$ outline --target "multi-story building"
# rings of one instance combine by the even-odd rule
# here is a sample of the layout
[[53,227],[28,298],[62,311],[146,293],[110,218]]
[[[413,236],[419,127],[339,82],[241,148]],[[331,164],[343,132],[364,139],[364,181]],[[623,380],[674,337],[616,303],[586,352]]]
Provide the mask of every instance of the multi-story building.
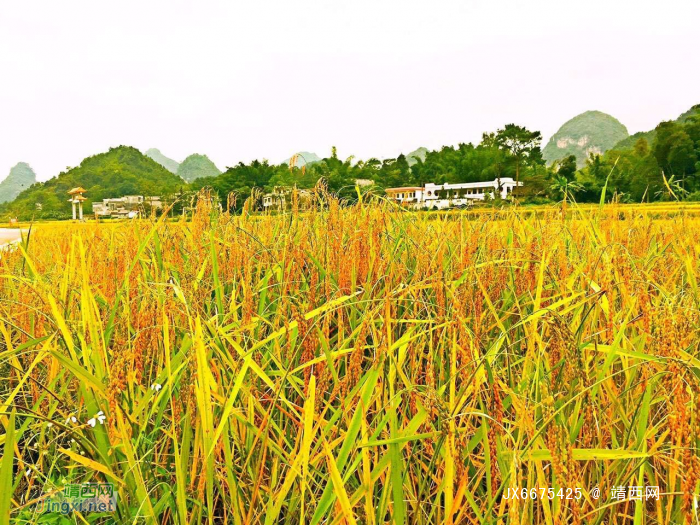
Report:
[[312,193],[308,190],[285,187],[275,187],[272,192],[263,195],[263,208],[266,210],[273,210],[282,211],[291,208],[293,200],[293,194],[296,190],[299,204],[302,208],[307,207],[311,201]]
[[400,204],[415,204],[422,202],[424,187],[397,187],[395,188],[388,188],[385,190],[390,200],[392,200]]
[[[491,181],[471,183],[441,184],[428,183],[421,187],[409,187],[391,188],[385,189],[389,199],[400,204],[416,208],[439,209],[470,205],[477,201],[499,197],[506,200],[516,186],[516,182],[511,178],[500,178]],[[517,186],[522,186],[523,182],[518,182]]]

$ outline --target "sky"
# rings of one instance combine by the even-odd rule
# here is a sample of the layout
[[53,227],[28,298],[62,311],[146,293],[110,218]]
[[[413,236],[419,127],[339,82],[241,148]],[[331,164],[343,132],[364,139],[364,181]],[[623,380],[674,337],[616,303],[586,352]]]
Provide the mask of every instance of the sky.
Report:
[[662,120],[672,119],[700,101],[700,0],[591,0],[423,0],[252,0],[62,0],[0,0],[0,180],[19,161],[28,162],[43,181],[88,157],[124,143],[144,151],[153,147],[179,162],[192,153],[206,154],[221,168],[262,158],[278,163],[297,151],[313,151],[323,158],[336,145],[340,156],[391,158],[423,146],[430,148],[480,141],[481,134],[512,122],[542,131],[546,141],[566,120],[588,109],[613,114],[633,132],[651,129]]

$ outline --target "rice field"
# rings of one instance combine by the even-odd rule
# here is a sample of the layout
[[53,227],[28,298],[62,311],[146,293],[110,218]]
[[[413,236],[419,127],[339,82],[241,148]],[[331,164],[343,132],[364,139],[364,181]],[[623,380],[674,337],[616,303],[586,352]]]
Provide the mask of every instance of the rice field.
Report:
[[[697,523],[700,420],[698,329],[700,218],[697,206],[623,206],[551,208],[470,211],[446,214],[408,213],[377,202],[344,207],[328,196],[324,208],[273,216],[220,214],[201,204],[190,221],[141,220],[122,223],[55,223],[34,225],[18,249],[0,255],[0,523],[314,524],[660,524]],[[119,501],[115,513],[39,514],[30,508],[39,496],[61,492],[65,484],[113,483]],[[631,487],[658,487],[659,498],[636,497]]]

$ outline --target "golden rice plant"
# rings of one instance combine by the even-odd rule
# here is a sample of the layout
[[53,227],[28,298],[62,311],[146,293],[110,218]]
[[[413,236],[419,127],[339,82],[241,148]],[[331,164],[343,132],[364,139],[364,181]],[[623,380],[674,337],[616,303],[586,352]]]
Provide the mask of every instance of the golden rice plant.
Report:
[[[191,221],[158,219],[111,223],[37,223],[18,249],[0,254],[0,523],[58,523],[62,517],[31,512],[32,497],[59,492],[66,483],[111,482],[119,489],[116,513],[71,515],[69,523],[397,524],[468,523],[511,524],[668,524],[697,522],[700,416],[698,341],[698,261],[700,254],[700,219],[695,208],[640,206],[572,207],[565,217],[554,208],[520,208],[442,213],[413,213],[369,200],[347,207],[318,188],[319,207],[275,215],[219,213],[202,200]],[[619,487],[659,486],[659,500],[613,497]],[[511,497],[515,489],[553,490],[554,498]],[[577,498],[566,499],[568,490],[580,489]]]

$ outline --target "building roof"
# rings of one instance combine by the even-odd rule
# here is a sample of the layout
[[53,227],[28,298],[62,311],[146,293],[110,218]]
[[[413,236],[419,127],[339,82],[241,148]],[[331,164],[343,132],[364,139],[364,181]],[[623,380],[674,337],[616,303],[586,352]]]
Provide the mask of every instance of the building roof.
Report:
[[[508,185],[515,185],[515,181],[509,177],[503,177],[488,181],[462,183],[446,183],[442,184],[426,183],[425,188],[430,190],[443,189],[458,189],[481,188],[495,188],[500,183],[501,186]],[[522,186],[523,182],[519,182],[517,186]]]
[[84,201],[88,199],[81,195],[76,195],[67,200],[69,201],[67,202]]
[[395,188],[387,188],[385,191],[388,193],[400,192],[411,191],[423,190],[423,187],[399,187]]
[[77,187],[68,191],[69,196],[70,195],[81,194],[87,191],[83,188],[81,187]]

